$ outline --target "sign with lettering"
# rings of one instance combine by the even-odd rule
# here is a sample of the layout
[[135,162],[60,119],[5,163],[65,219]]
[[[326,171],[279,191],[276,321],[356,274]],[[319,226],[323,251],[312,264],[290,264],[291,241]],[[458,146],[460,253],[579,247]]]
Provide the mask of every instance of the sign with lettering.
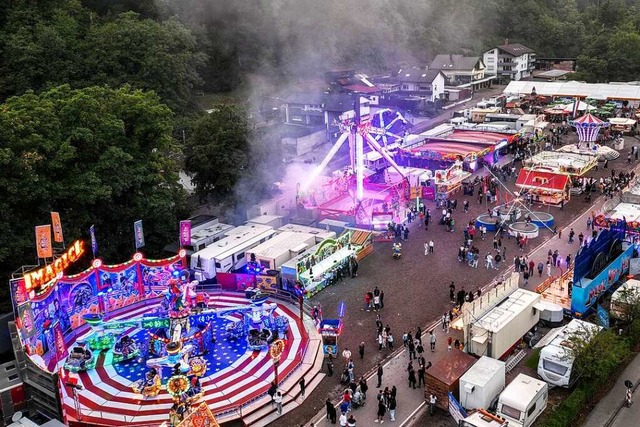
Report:
[[79,259],[84,254],[84,243],[81,241],[77,241],[66,250],[66,252],[56,259],[50,264],[27,273],[24,276],[25,289],[28,295],[30,291],[40,288],[39,294],[44,292],[48,287],[53,285],[55,279],[63,274],[64,270],[71,264]]

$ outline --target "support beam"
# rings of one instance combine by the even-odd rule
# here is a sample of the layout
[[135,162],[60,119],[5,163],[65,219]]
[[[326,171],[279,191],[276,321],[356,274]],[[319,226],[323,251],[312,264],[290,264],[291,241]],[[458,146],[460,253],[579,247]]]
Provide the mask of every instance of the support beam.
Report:
[[334,156],[348,138],[350,134],[345,132],[338,139],[334,145],[317,168],[312,172],[309,178],[302,186],[302,190],[307,190],[313,182],[320,174],[323,171]]
[[367,133],[366,138],[370,146],[381,155],[390,163],[392,167],[398,171],[403,178],[407,178],[404,173],[392,158],[388,154],[371,135]]

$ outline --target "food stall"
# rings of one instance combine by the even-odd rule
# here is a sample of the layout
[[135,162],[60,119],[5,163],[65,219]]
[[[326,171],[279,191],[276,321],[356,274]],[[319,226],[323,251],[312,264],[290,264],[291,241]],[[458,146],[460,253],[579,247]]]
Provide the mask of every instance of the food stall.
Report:
[[566,203],[570,198],[570,193],[569,188],[570,178],[568,175],[539,170],[523,168],[520,172],[516,181],[516,186],[520,192],[526,191],[529,194],[534,194],[534,202],[539,202],[548,205],[561,206],[564,200]]
[[631,119],[627,118],[608,118],[608,120],[611,125],[610,129],[615,132],[621,132],[624,134],[633,134],[634,130],[634,126],[636,125],[636,120]]
[[338,353],[338,341],[343,325],[342,321],[339,319],[324,319],[320,322],[319,331],[322,337],[322,346],[325,357],[331,356],[336,357]]
[[462,162],[458,160],[452,166],[445,170],[435,170],[435,176],[434,183],[436,187],[436,200],[447,200],[450,196],[450,194],[458,190],[462,185],[465,180],[472,175],[462,169]]

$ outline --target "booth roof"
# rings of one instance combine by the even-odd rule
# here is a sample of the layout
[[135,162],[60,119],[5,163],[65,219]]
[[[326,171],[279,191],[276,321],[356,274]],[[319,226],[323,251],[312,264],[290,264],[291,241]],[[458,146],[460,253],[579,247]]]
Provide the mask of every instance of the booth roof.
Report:
[[516,186],[530,188],[538,188],[547,190],[562,191],[566,188],[570,176],[550,172],[535,170],[521,169],[516,182]]
[[470,369],[476,361],[475,358],[460,350],[453,349],[447,357],[439,360],[427,371],[427,375],[432,377],[448,386],[452,385]]

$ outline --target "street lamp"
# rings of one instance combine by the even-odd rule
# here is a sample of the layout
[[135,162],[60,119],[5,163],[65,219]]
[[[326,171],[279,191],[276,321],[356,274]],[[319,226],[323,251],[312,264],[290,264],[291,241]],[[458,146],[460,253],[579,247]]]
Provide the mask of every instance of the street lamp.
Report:
[[274,341],[271,345],[269,349],[269,355],[273,363],[274,369],[274,382],[277,387],[278,383],[278,368],[280,359],[285,348],[285,340],[279,339]]

